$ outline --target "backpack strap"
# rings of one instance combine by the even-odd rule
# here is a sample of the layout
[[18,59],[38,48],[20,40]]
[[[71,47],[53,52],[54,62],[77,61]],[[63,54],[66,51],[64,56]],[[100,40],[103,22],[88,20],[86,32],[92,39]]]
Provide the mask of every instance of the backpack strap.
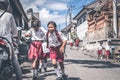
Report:
[[[62,38],[61,40],[60,35],[58,31],[56,29],[55,32],[56,36],[58,40],[62,45]],[[48,38],[49,32],[50,31],[47,31],[46,37],[47,43],[47,48],[49,44]]]
[[57,37],[58,41],[62,43],[62,40],[61,40],[59,32],[56,30],[55,29],[55,33]]
[[0,16],[0,18],[3,16],[6,11],[6,9]]

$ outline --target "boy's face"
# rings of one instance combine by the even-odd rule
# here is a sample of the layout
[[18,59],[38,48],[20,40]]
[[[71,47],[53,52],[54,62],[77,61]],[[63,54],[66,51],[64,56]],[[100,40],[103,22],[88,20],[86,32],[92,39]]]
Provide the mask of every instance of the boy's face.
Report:
[[48,31],[53,32],[55,30],[55,26],[51,24],[49,24],[48,27]]

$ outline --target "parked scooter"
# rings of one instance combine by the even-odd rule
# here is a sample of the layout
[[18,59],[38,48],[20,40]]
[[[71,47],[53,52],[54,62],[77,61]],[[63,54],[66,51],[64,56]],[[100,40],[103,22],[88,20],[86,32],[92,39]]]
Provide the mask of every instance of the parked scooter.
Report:
[[18,59],[20,63],[28,60],[28,54],[29,46],[31,42],[30,39],[27,39],[22,37],[21,40],[20,44],[18,45],[19,49]]

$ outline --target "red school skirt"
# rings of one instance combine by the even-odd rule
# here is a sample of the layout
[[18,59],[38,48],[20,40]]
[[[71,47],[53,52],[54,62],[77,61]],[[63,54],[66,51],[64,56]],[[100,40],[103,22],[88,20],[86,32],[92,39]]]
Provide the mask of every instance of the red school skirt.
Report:
[[79,43],[78,42],[75,43],[76,45],[77,48],[79,45]]
[[72,42],[68,43],[71,45],[69,46],[73,46],[73,43]]
[[98,50],[98,53],[99,55],[102,54],[102,50]]
[[33,41],[30,46],[30,48],[28,52],[28,58],[31,59],[39,59],[37,58],[41,59],[43,55],[42,46],[42,42],[38,41]]
[[49,58],[50,57],[50,53],[43,53],[43,58]]
[[106,50],[106,56],[109,56],[110,55],[110,51],[108,50]]
[[63,62],[64,60],[64,53],[60,53],[59,50],[60,47],[50,47],[50,56],[51,60],[54,59],[55,59],[59,62]]

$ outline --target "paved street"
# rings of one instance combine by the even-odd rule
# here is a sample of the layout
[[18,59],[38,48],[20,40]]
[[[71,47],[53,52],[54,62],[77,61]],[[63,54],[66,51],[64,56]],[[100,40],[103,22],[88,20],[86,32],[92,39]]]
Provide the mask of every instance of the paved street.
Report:
[[[93,53],[95,52],[80,51],[79,49],[79,51],[72,49],[74,50],[70,50],[68,45],[67,47],[67,51],[66,49],[67,57],[65,57],[65,64],[66,70],[66,74],[68,74],[68,79],[71,80],[119,80],[120,78],[119,73],[120,75],[120,63],[106,62],[105,60],[101,61],[97,61],[95,55],[96,57],[95,53],[92,57],[92,55],[88,55]],[[56,78],[56,76],[53,68],[50,61],[49,62],[48,67],[48,72],[46,73],[42,72],[42,74],[39,74],[39,79],[37,80],[55,80]],[[31,67],[30,68],[31,62],[25,62],[23,65],[22,63],[23,73],[24,80],[32,80]]]

